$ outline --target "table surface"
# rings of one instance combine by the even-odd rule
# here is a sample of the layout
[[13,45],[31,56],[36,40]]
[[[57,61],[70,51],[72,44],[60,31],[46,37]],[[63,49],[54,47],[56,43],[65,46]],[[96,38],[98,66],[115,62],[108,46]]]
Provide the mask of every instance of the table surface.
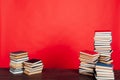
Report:
[[[97,80],[93,77],[84,75],[78,73],[78,70],[63,69],[43,69],[43,72],[41,73],[29,76],[23,73],[24,74],[14,74],[10,73],[8,68],[0,68],[0,80]],[[115,72],[115,80],[120,80],[120,71],[117,70],[113,72]]]

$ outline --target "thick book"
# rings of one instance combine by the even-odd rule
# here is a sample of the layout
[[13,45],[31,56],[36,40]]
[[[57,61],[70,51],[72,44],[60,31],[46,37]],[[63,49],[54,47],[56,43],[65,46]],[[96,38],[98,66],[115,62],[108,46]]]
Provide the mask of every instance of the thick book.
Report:
[[43,66],[43,63],[38,63],[40,64],[36,64],[28,65],[25,64],[23,65],[31,68],[35,68],[38,67]]
[[31,59],[29,60],[24,62],[24,66],[31,67],[32,68],[40,66],[43,66],[43,64],[41,60],[37,59]]
[[30,58],[26,57],[25,58],[15,59],[11,59],[12,61],[17,62],[23,62],[28,60]]
[[9,71],[13,74],[20,74],[24,72],[22,71],[20,71],[14,72],[10,70]]
[[112,67],[114,66],[111,64],[106,64],[99,62],[96,64],[96,68],[99,69],[99,68],[102,69],[109,69],[107,70],[114,69]]
[[16,56],[10,56],[10,59],[19,59],[28,57],[27,53],[26,55],[22,55]]
[[95,34],[111,34],[113,32],[109,31],[95,31]]
[[88,57],[93,58],[99,57],[99,53],[98,55],[97,52],[86,50],[82,50],[84,51],[80,51],[80,56]]
[[81,62],[80,65],[82,67],[93,68],[95,68],[95,64],[83,62]]
[[23,62],[26,64],[34,64],[41,63],[41,60],[37,59],[30,59],[30,60]]
[[10,56],[18,56],[23,55],[27,55],[29,53],[26,51],[14,51],[16,52],[12,52],[11,51]]
[[99,54],[93,51],[85,50],[80,52],[80,58],[79,56],[80,61],[89,63],[93,63],[97,61],[99,56]]
[[42,73],[42,70],[39,70],[34,72],[30,72],[25,70],[24,73],[28,75],[30,75]]

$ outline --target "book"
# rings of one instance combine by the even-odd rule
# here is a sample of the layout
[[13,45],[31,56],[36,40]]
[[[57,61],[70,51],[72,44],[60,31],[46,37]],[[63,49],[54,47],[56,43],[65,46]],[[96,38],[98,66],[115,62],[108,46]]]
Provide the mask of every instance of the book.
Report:
[[96,64],[96,68],[103,68],[106,69],[104,68],[108,69],[112,69],[112,64],[106,64],[99,62]]
[[13,74],[19,74],[23,73],[23,71],[13,72],[15,71],[8,70]]
[[99,56],[99,54],[97,54],[97,52],[85,50],[83,51],[81,51],[80,54],[80,58],[84,58],[96,60]]
[[34,64],[41,63],[41,60],[37,59],[30,59],[30,60],[23,62],[26,64]]
[[24,55],[28,55],[28,52],[26,51],[16,51],[14,52],[10,52],[10,55],[13,56],[19,56]]
[[43,70],[39,70],[31,73],[31,72],[25,70],[24,73],[28,75],[32,75],[41,73],[42,71]]
[[10,59],[16,59],[25,58],[29,56],[27,55],[21,55],[19,56],[10,56]]

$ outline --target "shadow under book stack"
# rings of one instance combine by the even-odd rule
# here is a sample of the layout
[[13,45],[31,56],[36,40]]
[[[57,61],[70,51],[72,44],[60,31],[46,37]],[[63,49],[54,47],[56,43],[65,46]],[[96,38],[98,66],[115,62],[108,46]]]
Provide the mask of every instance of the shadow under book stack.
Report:
[[107,80],[114,80],[114,75],[112,65],[111,63],[114,61],[111,59],[112,48],[111,47],[112,37],[111,33],[112,35],[112,33],[108,31],[109,32],[95,32],[94,40],[95,42],[94,41],[95,51],[100,54],[99,60],[97,64],[96,65],[96,79],[100,80],[104,80],[102,79]]
[[28,75],[31,75],[41,73],[43,69],[43,65],[42,60],[35,59],[31,59],[29,60],[24,62],[24,73]]
[[23,72],[23,62],[28,60],[28,52],[24,51],[18,51],[14,52],[11,52],[10,55],[10,70],[9,71],[14,74],[24,73]]
[[79,73],[82,74],[92,76],[94,76],[95,68],[96,63],[98,60],[99,54],[95,53],[97,52],[90,51],[84,50],[86,51],[81,51],[80,54],[79,60],[81,61],[79,69]]

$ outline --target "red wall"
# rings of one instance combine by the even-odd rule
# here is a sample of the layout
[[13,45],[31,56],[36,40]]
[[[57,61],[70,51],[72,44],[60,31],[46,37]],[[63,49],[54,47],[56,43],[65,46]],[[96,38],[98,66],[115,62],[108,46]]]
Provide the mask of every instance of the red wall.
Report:
[[[0,7],[0,62],[1,60],[1,5]],[[1,0],[0,1],[0,6],[1,4]]]
[[[116,45],[118,48],[118,42],[116,38],[116,34],[118,33],[117,28],[115,30],[114,26],[118,27],[117,23],[117,19],[118,11],[117,9],[115,0],[50,0],[2,0],[2,10],[1,14],[2,18],[1,41],[1,62],[0,67],[8,67],[9,65],[9,53],[12,51],[21,50],[25,50],[29,52],[29,57],[32,58],[38,58],[43,60],[44,66],[46,68],[68,68],[77,69],[79,65],[79,61],[78,59],[80,50],[85,50],[83,49],[92,50],[94,49],[93,42],[94,44],[93,36],[94,38],[94,31],[97,30],[110,30],[115,33],[113,33],[113,49],[116,50]],[[115,69],[120,68],[119,66]],[[114,55],[118,54],[114,53]],[[117,63],[118,61],[114,62]],[[115,60],[115,56],[114,57]]]
[[[118,19],[119,23],[118,21],[119,24],[119,28],[118,26],[119,30],[118,32],[119,32],[118,36],[119,34],[120,36],[120,1],[117,2],[119,2],[118,5],[119,5],[118,9],[119,13],[118,12],[119,16],[119,21]],[[120,47],[120,37],[118,37],[119,39],[119,49]]]
[[119,60],[120,56],[120,47],[119,49],[120,45],[119,43],[120,41],[119,35],[120,35],[119,29],[120,25],[119,26],[119,21],[120,17],[119,19],[120,13],[120,1],[118,0],[116,0],[114,14],[114,16],[113,23],[114,21],[112,29],[113,33],[113,39],[112,46],[113,50],[112,57],[114,61],[113,63],[114,65],[115,70],[116,69],[120,69],[120,64],[119,66],[120,62],[120,58]]

